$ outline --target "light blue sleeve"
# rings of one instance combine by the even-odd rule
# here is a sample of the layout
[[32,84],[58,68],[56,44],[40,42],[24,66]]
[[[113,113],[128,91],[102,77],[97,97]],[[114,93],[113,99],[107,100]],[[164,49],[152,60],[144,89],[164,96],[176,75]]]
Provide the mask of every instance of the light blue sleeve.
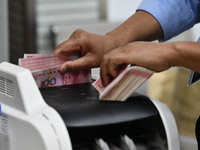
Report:
[[143,0],[137,10],[143,10],[149,13],[157,19],[157,20],[160,24],[163,31],[164,36],[162,40],[161,38],[160,41],[164,40],[164,41],[169,39],[186,30],[190,28],[195,24],[199,22],[200,22],[200,0]]

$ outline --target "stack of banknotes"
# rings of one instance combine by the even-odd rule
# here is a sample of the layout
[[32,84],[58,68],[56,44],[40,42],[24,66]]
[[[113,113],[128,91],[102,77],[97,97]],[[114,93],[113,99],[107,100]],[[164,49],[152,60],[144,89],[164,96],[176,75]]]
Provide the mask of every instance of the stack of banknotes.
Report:
[[68,72],[64,74],[59,73],[59,69],[60,65],[66,61],[77,59],[79,56],[76,54],[69,56],[62,54],[24,54],[24,58],[20,58],[18,61],[18,64],[23,67],[28,69],[31,71],[34,78],[38,87],[40,88],[47,87],[59,86],[84,83],[89,82],[90,82],[91,78],[90,71],[91,73],[90,69],[86,69],[74,72]]
[[154,72],[148,69],[141,67],[128,65],[107,87],[103,87],[101,80],[101,78],[100,78],[93,83],[93,85],[97,90],[99,92],[100,96],[99,95],[100,100],[107,100],[120,101],[124,101],[139,87],[148,79],[149,79]]

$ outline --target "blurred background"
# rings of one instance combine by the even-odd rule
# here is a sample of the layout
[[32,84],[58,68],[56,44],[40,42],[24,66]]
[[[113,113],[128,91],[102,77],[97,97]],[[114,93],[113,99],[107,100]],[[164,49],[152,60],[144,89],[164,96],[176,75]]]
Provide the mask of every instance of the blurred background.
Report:
[[[69,38],[72,32],[78,28],[81,28],[91,32],[103,34],[111,30],[119,25],[134,13],[141,1],[142,0],[64,0],[0,0],[0,62],[7,61],[16,64],[18,63],[18,58],[22,58],[24,53],[52,53],[55,47],[60,43]],[[163,102],[169,106],[173,113],[177,122],[180,134],[192,137],[194,137],[195,122],[200,113],[200,87],[199,83],[189,88],[186,87],[189,74],[189,70],[182,68],[173,68],[162,73],[156,73],[148,82],[138,89],[138,92],[149,96]],[[200,33],[200,26],[196,25],[195,27],[174,38],[169,41],[196,41]],[[94,76],[98,76],[98,70],[93,70]]]
[[[124,0],[118,0],[117,4],[114,0],[1,0],[0,4],[1,24],[1,43],[1,54],[0,61],[8,60],[14,63],[17,63],[19,57],[22,57],[24,53],[52,53],[56,45],[63,41],[67,39],[73,31],[77,28],[85,28],[98,33],[104,34],[112,28],[118,25],[132,14],[136,11],[135,10],[139,4],[140,0]],[[96,25],[100,24],[98,28],[96,30]],[[112,25],[105,25],[110,23]]]

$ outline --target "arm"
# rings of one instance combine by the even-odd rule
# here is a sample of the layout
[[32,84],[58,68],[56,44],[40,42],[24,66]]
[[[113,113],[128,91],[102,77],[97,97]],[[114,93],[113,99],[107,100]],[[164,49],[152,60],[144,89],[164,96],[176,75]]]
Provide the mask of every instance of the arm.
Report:
[[178,42],[176,43],[175,44],[175,49],[177,58],[172,59],[171,62],[171,66],[182,66],[188,68],[197,72],[200,72],[200,43],[196,42]]
[[195,24],[199,22],[200,22],[200,1],[198,0],[143,0],[139,7],[138,6],[138,10],[142,10],[146,11],[156,18],[162,28],[163,34],[163,39],[159,39],[162,41],[165,41],[177,35],[190,28]]
[[99,67],[104,54],[116,48],[127,44],[127,43],[141,40],[142,41],[149,41],[158,39],[162,39],[166,40],[193,26],[196,23],[200,21],[196,16],[199,12],[198,11],[198,7],[200,2],[196,0],[191,0],[186,2],[185,0],[168,0],[164,1],[156,0],[146,1],[144,0],[139,7],[137,12],[126,21],[122,25],[110,32],[105,35],[98,35],[86,32],[80,29],[74,32],[69,39],[65,41],[61,44],[56,47],[55,53],[63,52],[68,54],[74,51],[81,51],[82,58],[72,61],[68,61],[60,66],[60,72],[63,73],[67,71],[95,67]]
[[[106,86],[112,79],[112,78],[117,76],[116,65],[125,64],[131,64],[145,67],[151,69],[155,71],[163,71],[173,66],[181,66],[192,69],[196,71],[200,71],[199,60],[200,60],[199,49],[199,43],[193,42],[188,42],[166,43],[156,43],[138,42],[134,42],[136,43],[131,43],[123,47],[116,49],[109,53],[105,55],[101,65],[101,77],[104,85]],[[200,13],[199,11],[200,1],[194,0],[187,1],[183,0],[168,0],[164,1],[156,0],[146,1],[144,0],[139,7],[138,10],[143,10],[148,12],[154,16],[159,23],[161,27],[163,32],[163,36],[157,36],[161,40],[167,40],[176,35],[186,30],[191,27],[196,23],[200,21]]]
[[162,30],[159,24],[155,18],[147,12],[143,11],[138,11],[133,15],[125,22],[122,25],[110,32],[105,35],[100,35],[89,33],[85,31],[79,29],[72,34],[70,38],[59,45],[55,49],[54,53],[59,53],[63,52],[68,54],[74,51],[81,51],[82,57],[76,60],[72,61],[68,61],[60,66],[60,72],[63,73],[67,71],[76,70],[86,68],[99,67],[104,54],[118,47],[125,45],[130,42],[141,40],[146,40],[148,41],[157,39],[162,37]]
[[116,49],[105,55],[101,64],[101,76],[103,85],[106,86],[112,81],[112,79],[116,77],[118,73],[116,66],[117,65],[126,64],[130,64],[144,67],[150,69],[154,71],[159,72],[169,69],[171,67],[176,66],[180,66],[188,68],[193,70],[197,72],[200,72],[200,43],[194,42],[179,42],[163,43],[141,42],[134,42],[126,45],[122,47]]
[[128,43],[136,41],[151,41],[155,40],[160,39],[163,37],[163,33],[161,27],[159,23],[152,15],[145,11],[138,11],[120,26],[112,31],[106,34],[113,38],[113,43],[118,47],[125,45]]

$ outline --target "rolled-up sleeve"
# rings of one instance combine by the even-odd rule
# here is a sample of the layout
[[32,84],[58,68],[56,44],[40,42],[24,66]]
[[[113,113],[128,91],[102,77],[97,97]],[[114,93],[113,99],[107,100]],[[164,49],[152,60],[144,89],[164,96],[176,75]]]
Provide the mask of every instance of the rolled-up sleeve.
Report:
[[163,39],[160,39],[160,41],[164,41],[169,39],[186,30],[190,28],[195,24],[199,22],[200,22],[200,0],[143,0],[137,10],[143,10],[149,13],[156,18],[160,25],[163,31],[163,35],[164,35]]

